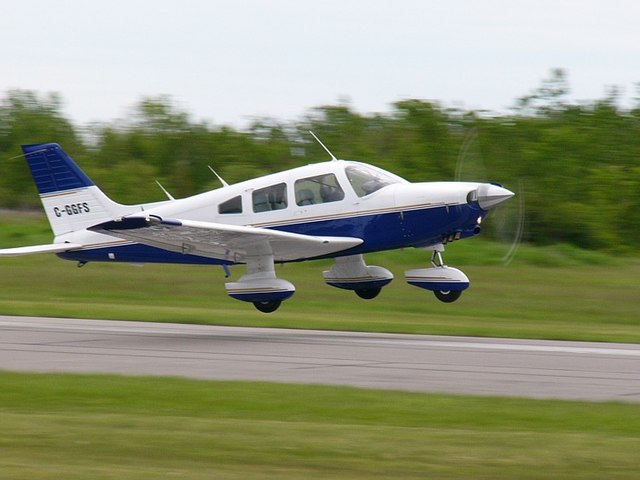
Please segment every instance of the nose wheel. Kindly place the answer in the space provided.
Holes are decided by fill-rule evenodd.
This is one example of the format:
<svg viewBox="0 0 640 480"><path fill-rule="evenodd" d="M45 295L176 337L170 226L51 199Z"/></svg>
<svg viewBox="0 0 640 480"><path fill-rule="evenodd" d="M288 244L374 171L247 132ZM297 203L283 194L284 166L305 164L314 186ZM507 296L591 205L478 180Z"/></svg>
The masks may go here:
<svg viewBox="0 0 640 480"><path fill-rule="evenodd" d="M409 270L405 272L405 277L408 283L417 287L432 291L438 300L445 303L452 303L459 299L463 291L469 287L469 279L463 272L455 268L446 266L443 261L441 253L444 249L444 245L440 244L432 246L433 254L431 261L432 268L419 269Z"/></svg>
<svg viewBox="0 0 640 480"><path fill-rule="evenodd" d="M462 290L434 290L433 292L437 299L445 303L452 303L459 299L462 294ZM434 249L432 257L431 262L434 268L439 268L443 269L448 268L444 263L442 258L441 251Z"/></svg>
<svg viewBox="0 0 640 480"><path fill-rule="evenodd" d="M439 301L446 303L452 303L459 299L462 293L462 290L454 290L444 291L434 290L434 294Z"/></svg>

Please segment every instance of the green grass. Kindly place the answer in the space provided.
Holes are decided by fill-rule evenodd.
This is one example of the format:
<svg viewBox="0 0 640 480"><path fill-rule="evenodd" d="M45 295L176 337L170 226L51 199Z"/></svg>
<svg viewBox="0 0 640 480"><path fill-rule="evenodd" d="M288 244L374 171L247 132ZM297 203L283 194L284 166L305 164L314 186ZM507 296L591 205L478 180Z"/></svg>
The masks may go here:
<svg viewBox="0 0 640 480"><path fill-rule="evenodd" d="M225 479L296 478L522 478L631 479L640 477L640 405L613 403L588 403L406 393L345 388L158 378L0 373L0 479L217 478ZM463 269L472 280L472 288L454 305L441 304L429 293L403 284L402 271L428 264L427 253L411 250L367 256L368 262L392 269L397 279L374 301L361 301L352 294L324 286L320 272L331 262L312 262L278 267L278 274L297 285L297 294L273 315L260 314L251 306L226 298L221 268L157 265L140 268L117 264L90 264L80 269L51 255L0 259L0 314L36 315L311 328L640 342L640 259L616 259L566 246L523 248L509 268L499 265L505 248L474 239L449 246L446 261ZM0 213L0 248L50 242L50 233L41 215ZM235 267L232 278L237 278L245 268Z"/></svg>
<svg viewBox="0 0 640 480"><path fill-rule="evenodd" d="M277 266L277 274L297 285L297 293L275 313L267 315L257 312L251 305L230 299L225 295L223 270L219 267L164 265L147 265L141 268L120 264L89 264L80 269L51 255L0 259L0 314L56 316L302 328L582 340L640 342L640 258L616 258L563 245L544 248L522 247L516 258L507 268L499 262L505 247L474 239L451 244L446 251L446 263L464 269L473 284L459 301L449 305L438 302L431 293L408 285L403 280L403 270L429 265L429 253L413 249L368 255L367 262L390 268L396 278L375 300L360 300L352 293L325 286L320 271L330 268L330 260ZM48 227L42 217L11 214L0 215L0 246L5 247L50 242ZM244 271L244 266L232 267L232 278L237 279Z"/></svg>
<svg viewBox="0 0 640 480"><path fill-rule="evenodd" d="M161 378L0 373L0 478L23 479L63 478L68 479L221 478L349 478L504 478L631 479L640 476L640 405L613 403L587 403L405 393L333 387L302 386L236 382L212 382Z"/></svg>

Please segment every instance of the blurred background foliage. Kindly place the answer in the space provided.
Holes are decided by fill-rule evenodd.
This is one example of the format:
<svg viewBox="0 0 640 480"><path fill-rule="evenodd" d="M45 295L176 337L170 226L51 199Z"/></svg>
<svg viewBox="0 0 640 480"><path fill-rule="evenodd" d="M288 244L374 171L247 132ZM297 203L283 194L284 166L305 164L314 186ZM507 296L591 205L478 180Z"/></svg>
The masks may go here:
<svg viewBox="0 0 640 480"><path fill-rule="evenodd" d="M640 240L640 97L631 108L618 107L618 91L612 87L602 99L570 103L565 72L554 69L539 87L517 100L507 115L445 107L436 102L410 98L393 104L389 113L359 114L346 102L314 108L293 122L258 117L244 130L194 121L189 113L181 110L169 96L143 98L124 120L81 126L74 125L64 114L61 96L22 90L7 91L0 100L0 208L26 209L39 208L39 200L19 146L26 143L59 142L105 192L120 203L137 203L164 199L154 180L158 179L175 197L187 196L221 186L208 169L209 164L230 183L329 158L307 132L312 129L339 158L357 160L377 165L413 181L454 180L476 180L495 181L520 192L526 199L525 241L535 244L566 243L589 249L636 253Z"/></svg>

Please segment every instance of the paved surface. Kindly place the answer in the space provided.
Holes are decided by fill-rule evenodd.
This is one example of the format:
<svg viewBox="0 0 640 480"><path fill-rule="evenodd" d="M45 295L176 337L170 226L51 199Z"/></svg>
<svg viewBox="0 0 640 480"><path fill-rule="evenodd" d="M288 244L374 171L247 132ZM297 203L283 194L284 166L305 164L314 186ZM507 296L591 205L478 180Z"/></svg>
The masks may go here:
<svg viewBox="0 0 640 480"><path fill-rule="evenodd" d="M409 335L378 334L247 328L89 320L0 316L0 370L51 372L89 372L143 375L168 375L207 379L234 379L316 384L348 385L371 388L547 398L640 402L640 345Z"/></svg>

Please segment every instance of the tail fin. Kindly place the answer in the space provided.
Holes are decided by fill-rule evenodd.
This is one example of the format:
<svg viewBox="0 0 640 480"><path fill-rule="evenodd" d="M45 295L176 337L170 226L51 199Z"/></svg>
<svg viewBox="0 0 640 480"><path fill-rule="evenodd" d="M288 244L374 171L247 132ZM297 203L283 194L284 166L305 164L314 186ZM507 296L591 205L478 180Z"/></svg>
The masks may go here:
<svg viewBox="0 0 640 480"><path fill-rule="evenodd" d="M51 227L56 237L68 233L84 229L88 227L105 221L112 220L131 211L131 207L118 204L107 197L66 153L62 149L58 144L52 143L23 145L22 149L30 169Z"/></svg>

